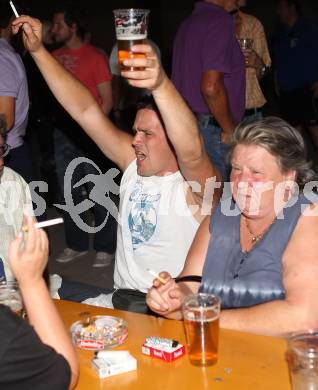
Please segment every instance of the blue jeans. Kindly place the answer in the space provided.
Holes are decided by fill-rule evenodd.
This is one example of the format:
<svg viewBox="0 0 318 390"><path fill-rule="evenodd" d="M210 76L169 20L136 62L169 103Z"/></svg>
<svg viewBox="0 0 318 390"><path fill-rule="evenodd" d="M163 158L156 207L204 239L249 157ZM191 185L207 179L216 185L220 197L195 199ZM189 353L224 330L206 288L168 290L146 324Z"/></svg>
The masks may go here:
<svg viewBox="0 0 318 390"><path fill-rule="evenodd" d="M244 116L243 121L246 123L250 123L263 118L263 116L262 112L258 111L258 113L256 110L254 114L246 115Z"/></svg>
<svg viewBox="0 0 318 390"><path fill-rule="evenodd" d="M61 130L55 128L54 135L54 145L57 177L61 192L62 202L64 202L64 177L67 167L73 159L84 156L83 151ZM101 204L96 203L90 210L93 212L95 226L100 226L108 214L108 218L107 222L103 228L94 234L94 250L101 251L109 253L113 253L116 248L116 235L117 225L116 221ZM89 249L89 234L81 229L72 219L68 212L63 212L66 243L69 248L79 251L85 251ZM82 186L73 188L75 184L85 176L89 174L95 175L99 173L90 163L81 163L75 170L72 177L71 188L71 192L74 204L78 204L87 198L87 196L92 188L92 183L88 183ZM88 211L85 216L81 214L81 218L88 224ZM106 162L106 157L103 158Z"/></svg>
<svg viewBox="0 0 318 390"><path fill-rule="evenodd" d="M203 137L204 142L206 150L210 159L214 166L218 169L222 176L225 181L229 179L230 166L227 158L229 150L229 145L225 144L221 141L221 128L211 123L212 116L208 115L200 115L198 118L198 122L199 128Z"/></svg>

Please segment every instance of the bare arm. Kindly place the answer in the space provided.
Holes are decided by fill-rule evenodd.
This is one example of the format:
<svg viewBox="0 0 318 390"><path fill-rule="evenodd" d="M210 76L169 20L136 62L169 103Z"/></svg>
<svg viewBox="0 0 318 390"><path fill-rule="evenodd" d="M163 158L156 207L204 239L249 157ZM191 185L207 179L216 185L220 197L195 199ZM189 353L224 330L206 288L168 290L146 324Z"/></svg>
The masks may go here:
<svg viewBox="0 0 318 390"><path fill-rule="evenodd" d="M23 16L13 21L13 31L16 33L22 26L24 43L26 47L30 52L38 67L53 93L60 103L79 124L100 148L107 157L113 161L123 170L126 168L135 157L133 149L131 145L132 141L132 137L128 134L119 130L104 114L86 87L84 86L58 63L44 47L41 42L41 23L37 20L27 16Z"/></svg>
<svg viewBox="0 0 318 390"><path fill-rule="evenodd" d="M63 323L51 298L43 277L43 273L48 257L48 241L44 231L35 228L32 218L28 216L28 230L29 230L24 249L21 249L22 239L20 236L10 244L9 255L10 265L15 276L19 283L20 290L23 298L25 308L27 312L30 325L32 325L42 342L50 346L63 356L69 364L71 369L71 378L70 389L75 386L78 378L79 370L77 356L68 333L65 328Z"/></svg>
<svg viewBox="0 0 318 390"><path fill-rule="evenodd" d="M146 298L148 306L155 312L168 318L173 319L182 319L181 304L185 295L198 292L199 283L193 282L187 282L175 283L169 274L164 272L159 275L169 282L164 285L162 285L158 279L154 280L153 286L149 291ZM201 276L210 238L209 228L210 218L206 217L200 226L188 253L184 268L179 276L196 275Z"/></svg>
<svg viewBox="0 0 318 390"><path fill-rule="evenodd" d="M3 116L6 122L6 128L8 132L14 125L15 121L15 101L14 97L10 96L0 96L0 115L4 115Z"/></svg>
<svg viewBox="0 0 318 390"><path fill-rule="evenodd" d="M113 104L112 94L112 90L111 81L107 82L105 82L97 85L98 92L102 99L102 105L101 107L103 112L107 115L108 115L112 108Z"/></svg>
<svg viewBox="0 0 318 390"><path fill-rule="evenodd" d="M215 118L219 124L222 129L222 138L223 142L228 142L234 130L236 124L235 123L230 109L228 97L227 92L224 85L223 74L219 72L213 70L209 70L204 73L202 77L201 84L201 91L204 98L212 114Z"/></svg>
<svg viewBox="0 0 318 390"><path fill-rule="evenodd" d="M145 67L145 71L126 72L122 72L122 75L127 78L129 83L133 86L147 88L151 90L165 125L166 132L175 150L177 157L179 166L182 173L186 180L191 181L195 181L201 185L201 191L192 193L198 203L202 203L203 192L206 179L215 176L220 177L216 169L211 163L205 150L203 141L198 128L196 119L187 105L165 73L155 52L150 45L139 45L134 47L136 51L146 53L146 58L132 59L126 61L125 65Z"/></svg>
<svg viewBox="0 0 318 390"><path fill-rule="evenodd" d="M318 217L306 217L302 216L299 221L286 250L283 259L284 272L283 281L286 293L286 300L278 301L273 301L245 309L227 310L222 311L221 316L221 326L227 328L243 331L271 335L285 335L289 332L293 332L308 329L316 329L318 325L318 303L317 299L318 293L318 273L317 254L318 246L317 242L318 228Z"/></svg>

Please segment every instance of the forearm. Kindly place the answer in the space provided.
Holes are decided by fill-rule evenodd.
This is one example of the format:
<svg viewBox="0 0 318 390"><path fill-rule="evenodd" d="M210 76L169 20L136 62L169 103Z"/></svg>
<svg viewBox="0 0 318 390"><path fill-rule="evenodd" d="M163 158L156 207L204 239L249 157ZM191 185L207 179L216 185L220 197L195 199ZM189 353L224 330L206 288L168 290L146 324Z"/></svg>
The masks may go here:
<svg viewBox="0 0 318 390"><path fill-rule="evenodd" d="M33 53L31 53L36 63L53 93L62 106L65 108L74 119L93 140L107 157L118 165L121 169L125 169L134 157L133 150L131 146L131 136L119 130L104 114L94 98L86 87L68 72L64 68L44 47ZM108 95L111 96L111 91Z"/></svg>
<svg viewBox="0 0 318 390"><path fill-rule="evenodd" d="M231 134L234 130L236 124L235 123L231 112L228 98L226 90L223 83L217 83L211 91L203 92L204 97L209 109L214 117L217 121L224 132Z"/></svg>
<svg viewBox="0 0 318 390"><path fill-rule="evenodd" d="M25 286L20 284L21 293L22 293L24 305L27 313L29 322L34 328L42 342L52 347L59 353L64 356L70 365L72 374L71 381L71 387L76 383L78 375L78 360L69 336L53 302L50 296L44 280L42 279L39 283Z"/></svg>
<svg viewBox="0 0 318 390"><path fill-rule="evenodd" d="M310 310L306 311L303 307L290 304L288 301L277 300L262 304L249 308L225 310L221 311L221 316L220 323L221 327L239 331L275 336L283 336L291 332L307 329L312 325L313 327L317 327L317 320L310 318Z"/></svg>
<svg viewBox="0 0 318 390"><path fill-rule="evenodd" d="M92 106L97 105L96 101L85 86L80 82L57 61L43 46L35 52L30 52L33 58L52 92L59 102L69 113L75 120L79 121L81 114L87 110Z"/></svg>
<svg viewBox="0 0 318 390"><path fill-rule="evenodd" d="M173 145L179 159L183 161L193 161L200 160L203 155L204 146L198 128L196 119L188 106L176 89L171 81L165 75L164 80L158 88L153 91L153 95L160 112L165 125L166 130L170 140Z"/></svg>

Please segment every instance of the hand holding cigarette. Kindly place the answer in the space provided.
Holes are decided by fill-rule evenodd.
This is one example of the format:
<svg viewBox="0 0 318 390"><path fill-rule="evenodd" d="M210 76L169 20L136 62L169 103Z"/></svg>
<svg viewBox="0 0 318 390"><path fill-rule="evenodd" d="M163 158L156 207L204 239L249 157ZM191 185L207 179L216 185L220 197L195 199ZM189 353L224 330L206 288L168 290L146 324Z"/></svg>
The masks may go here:
<svg viewBox="0 0 318 390"><path fill-rule="evenodd" d="M147 271L149 274L153 276L161 282L161 284L165 285L167 282L167 280L163 279L159 274L152 270L148 268Z"/></svg>
<svg viewBox="0 0 318 390"><path fill-rule="evenodd" d="M181 319L183 314L179 313L183 298L183 293L178 285L169 273L165 272L161 272L159 276L156 273L156 278L153 283L153 285L148 291L146 298L146 302L150 309L158 314L163 315L169 318Z"/></svg>
<svg viewBox="0 0 318 390"><path fill-rule="evenodd" d="M36 229L34 221L31 216L25 216L24 220L28 228L28 234L23 238L21 232L17 238L10 243L9 250L9 261L12 272L18 281L21 289L27 286L34 287L36 284L44 282L43 275L48 259L48 240L46 234L43 230Z"/></svg>

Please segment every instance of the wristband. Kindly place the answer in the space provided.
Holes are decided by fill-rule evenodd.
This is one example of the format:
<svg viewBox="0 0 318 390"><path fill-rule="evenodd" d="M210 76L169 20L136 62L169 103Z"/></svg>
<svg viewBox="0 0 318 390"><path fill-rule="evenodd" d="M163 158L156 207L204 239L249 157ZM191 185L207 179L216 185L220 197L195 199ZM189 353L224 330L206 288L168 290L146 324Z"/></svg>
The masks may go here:
<svg viewBox="0 0 318 390"><path fill-rule="evenodd" d="M202 276L196 275L188 275L184 276L175 278L175 282L177 283L182 282L196 282L201 283L202 279Z"/></svg>

